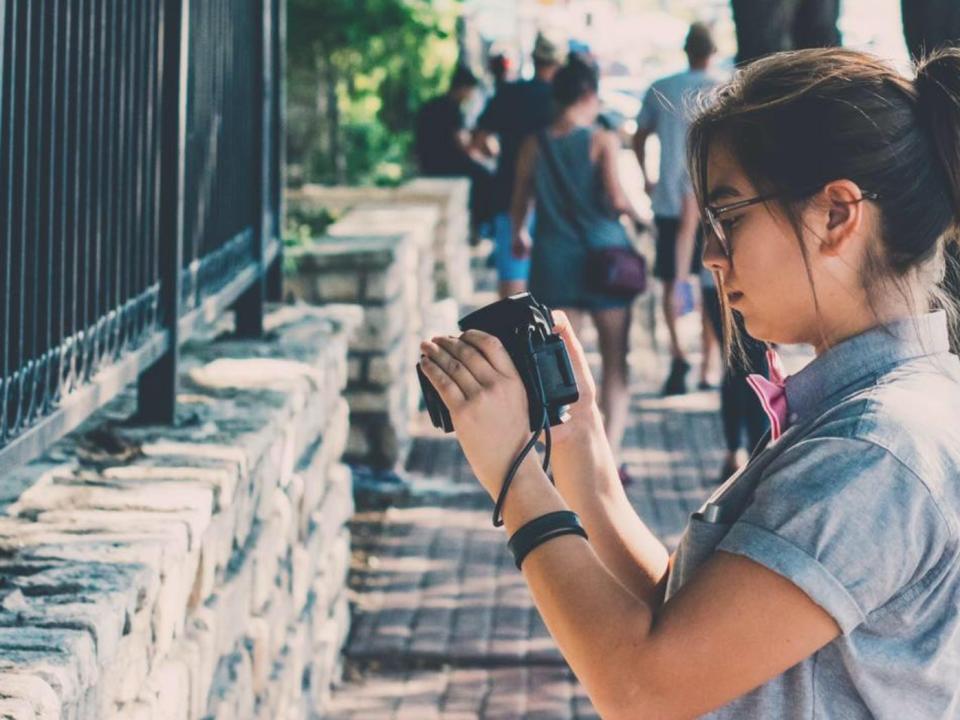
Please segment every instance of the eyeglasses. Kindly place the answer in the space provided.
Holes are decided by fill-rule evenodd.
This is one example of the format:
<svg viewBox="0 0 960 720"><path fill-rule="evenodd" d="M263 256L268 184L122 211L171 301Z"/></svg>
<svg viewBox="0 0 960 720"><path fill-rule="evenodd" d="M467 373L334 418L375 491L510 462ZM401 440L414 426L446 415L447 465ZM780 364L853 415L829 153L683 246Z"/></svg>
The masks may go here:
<svg viewBox="0 0 960 720"><path fill-rule="evenodd" d="M716 207L707 204L704 208L704 213L707 223L715 236L724 254L728 259L732 258L732 248L720 218L724 214L765 202L792 193L788 191L768 194L742 200L728 205ZM881 197L876 193L868 191L861 191L862 195L859 199L851 202L860 202L864 200L877 200ZM819 191L821 186L797 194L800 196L809 195Z"/></svg>

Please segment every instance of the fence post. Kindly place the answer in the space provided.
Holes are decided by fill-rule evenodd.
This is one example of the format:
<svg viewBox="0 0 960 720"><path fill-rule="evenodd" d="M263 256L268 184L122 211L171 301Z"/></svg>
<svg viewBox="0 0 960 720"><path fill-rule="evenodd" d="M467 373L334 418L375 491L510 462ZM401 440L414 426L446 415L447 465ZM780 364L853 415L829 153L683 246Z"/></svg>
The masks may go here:
<svg viewBox="0 0 960 720"><path fill-rule="evenodd" d="M272 67L272 0L260 0L260 30L255 33L256 45L254 53L255 65L254 74L258 104L254 122L256 130L258 153L252 160L252 170L255 181L254 200L257 210L255 215L253 251L255 260L259 262L259 278L241 295L235 306L237 335L244 337L257 337L263 334L263 319L267 285L267 271L266 256L268 239L271 233L270 224L270 174L273 160L271 149L272 106L271 99L273 87Z"/></svg>
<svg viewBox="0 0 960 720"><path fill-rule="evenodd" d="M285 213L284 196L286 159L285 134L286 80L286 0L271 0L273 17L272 50L272 62L273 78L271 104L272 111L271 140L273 151L272 164L270 176L271 182L270 210L271 214L271 238L277 241L278 248L276 258L268 270L267 281L267 299L278 302L283 300L283 238Z"/></svg>
<svg viewBox="0 0 960 720"><path fill-rule="evenodd" d="M179 349L178 321L180 316L181 280L183 267L184 217L183 191L184 187L187 110L187 85L189 54L189 34L190 0L165 0L163 5L162 38L161 131L159 225L160 314L168 337L167 349L163 356L140 376L138 383L138 412L140 420L153 423L173 423L175 419Z"/></svg>

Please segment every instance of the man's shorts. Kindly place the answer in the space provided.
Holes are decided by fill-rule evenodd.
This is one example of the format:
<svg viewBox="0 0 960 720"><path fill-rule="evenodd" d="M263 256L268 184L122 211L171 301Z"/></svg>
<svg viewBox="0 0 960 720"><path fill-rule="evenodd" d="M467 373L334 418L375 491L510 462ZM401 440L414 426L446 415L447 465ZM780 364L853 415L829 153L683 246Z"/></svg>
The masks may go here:
<svg viewBox="0 0 960 720"><path fill-rule="evenodd" d="M656 216L655 220L656 232L655 259L653 271L654 276L662 281L674 281L677 277L677 235L679 227L679 218ZM703 240L702 231L698 230L691 259L690 274L698 275L702 261L701 257Z"/></svg>
<svg viewBox="0 0 960 720"><path fill-rule="evenodd" d="M493 219L493 230L495 245L494 253L499 282L516 281L528 281L530 269L530 256L521 259L514 256L512 250L512 225L509 213L497 213ZM533 213L531 213L528 228L532 235L534 220Z"/></svg>

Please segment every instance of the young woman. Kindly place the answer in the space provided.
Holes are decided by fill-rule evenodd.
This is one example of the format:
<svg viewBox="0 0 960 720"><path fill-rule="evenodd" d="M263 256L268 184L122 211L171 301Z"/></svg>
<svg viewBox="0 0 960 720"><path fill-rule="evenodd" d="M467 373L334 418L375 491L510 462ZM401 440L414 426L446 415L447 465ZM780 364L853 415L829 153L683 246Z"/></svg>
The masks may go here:
<svg viewBox="0 0 960 720"><path fill-rule="evenodd" d="M956 240L960 223L960 50L941 51L919 66L912 81L867 54L832 48L776 55L747 66L716 97L690 129L691 168L708 229L703 261L717 275L724 304L742 316L747 333L770 343L809 343L816 360L765 397L776 418L770 441L694 515L672 558L635 514L621 490L600 423L581 349L567 322L559 326L577 367L583 395L554 437L554 488L533 458L522 466L505 501L505 524L526 554L521 568L553 636L604 718L952 718L960 713L960 360L949 351L946 302L939 294L945 244ZM425 342L428 375L453 413L461 443L480 482L496 497L511 460L525 440L528 421L523 387L498 341L481 333ZM579 514L590 540L577 536L572 514L550 515L530 530L530 521L567 509Z"/></svg>
<svg viewBox="0 0 960 720"><path fill-rule="evenodd" d="M590 290L585 284L584 269L588 248L628 246L630 242L618 216L625 213L638 222L639 218L621 188L617 168L619 141L614 133L597 127L599 108L597 72L593 67L574 56L554 77L553 86L557 117L545 132L529 137L520 148L511 215L516 256L531 256L529 290L540 302L565 311L573 327L579 331L584 315L589 313L597 329L602 367L599 405L614 454L618 455L626 424L629 403L627 365L630 301ZM527 219L535 207L537 216L531 240Z"/></svg>

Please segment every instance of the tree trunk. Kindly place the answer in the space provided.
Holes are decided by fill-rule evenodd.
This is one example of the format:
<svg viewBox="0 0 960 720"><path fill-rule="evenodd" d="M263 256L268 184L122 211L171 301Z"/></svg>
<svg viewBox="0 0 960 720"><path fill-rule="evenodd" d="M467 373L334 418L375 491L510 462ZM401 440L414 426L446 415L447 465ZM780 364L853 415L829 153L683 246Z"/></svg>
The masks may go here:
<svg viewBox="0 0 960 720"><path fill-rule="evenodd" d="M342 138L341 122L337 90L339 79L336 67L329 52L322 50L319 55L320 68L317 99L319 112L325 120L325 136L324 149L328 158L330 177L337 185L347 183L346 160Z"/></svg>
<svg viewBox="0 0 960 720"><path fill-rule="evenodd" d="M945 44L953 44L960 43L960 7L955 0L902 0L902 15L905 39L912 56L918 58Z"/></svg>

